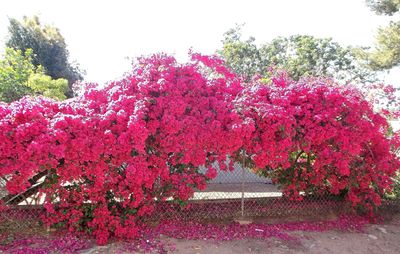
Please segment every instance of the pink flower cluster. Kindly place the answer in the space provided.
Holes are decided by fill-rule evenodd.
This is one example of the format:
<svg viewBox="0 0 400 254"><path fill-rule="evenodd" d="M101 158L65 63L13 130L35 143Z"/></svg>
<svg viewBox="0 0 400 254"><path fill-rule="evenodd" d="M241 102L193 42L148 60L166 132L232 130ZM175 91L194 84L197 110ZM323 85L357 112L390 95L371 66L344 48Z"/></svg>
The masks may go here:
<svg viewBox="0 0 400 254"><path fill-rule="evenodd" d="M354 204L379 205L381 193L390 187L390 178L400 164L390 149L391 140L385 136L388 127L385 118L373 112L372 107L356 89L310 80L306 82L293 82L281 75L268 85L255 82L252 86L242 86L240 79L226 68L221 60L192 53L192 62L180 65L172 56L160 55L138 59L131 73L121 80L109 83L104 89L90 83L80 96L62 103L40 98L25 98L8 105L0 103L0 176L7 181L6 188L10 194L22 193L36 184L39 177L45 178L38 191L45 197L44 205L47 210L45 221L49 224L65 225L71 231L87 230L95 236L99 244L105 244L110 237L133 238L138 236L138 219L152 213L156 204L171 198L180 202L188 200L196 189L204 189L208 180L217 176L211 165L217 161L222 168L228 155L239 161L243 156L263 174L268 175L283 186L287 195L298 197L300 192L329 192L335 194L345 193ZM203 165L209 168L205 173L198 168Z"/></svg>
<svg viewBox="0 0 400 254"><path fill-rule="evenodd" d="M328 193L336 195L345 194L347 198L354 206L361 205L369 210L381 203L380 196L391 188L391 178L400 167L399 159L394 152L398 144L397 134L392 137L387 136L389 128L386 118L373 110L372 104L368 103L361 91L350 85L343 86L333 83L326 83L319 79L311 79L295 82L281 74L273 80L273 84L267 85L255 81L252 85L243 90L243 94L236 102L239 113L249 124L253 131L249 139L244 139L244 145L246 152L251 159L251 163L260 174L271 177L274 182L283 186L284 194L297 199L302 199L301 192L310 193Z"/></svg>

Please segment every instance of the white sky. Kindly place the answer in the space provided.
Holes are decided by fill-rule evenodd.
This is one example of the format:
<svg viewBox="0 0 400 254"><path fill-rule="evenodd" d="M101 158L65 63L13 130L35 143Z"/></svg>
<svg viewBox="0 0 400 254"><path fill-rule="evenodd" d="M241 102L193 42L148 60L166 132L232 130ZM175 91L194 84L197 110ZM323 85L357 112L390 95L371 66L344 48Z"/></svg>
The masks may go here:
<svg viewBox="0 0 400 254"><path fill-rule="evenodd" d="M126 57L133 57L162 51L173 54L180 60L185 60L189 49L206 54L211 54L221 47L222 34L237 23L246 23L244 30L244 37L253 36L257 39L256 43L264 43L278 36L287 36L295 34L305 34L320 37L331 37L336 41L345 45L372 45L377 27L388 24L389 18L375 15L366 6L364 0L247 0L241 1L237 0L166 0L128 1L116 0L110 1L70 0L66 1L54 0L6 0L1 3L0 16L0 49L2 49L7 35L8 16L20 19L24 16L38 15L41 21L58 27L66 40L71 59L77 60L87 72L86 81L103 82L117 78L130 69L130 61ZM400 87L400 72L398 68L385 78L386 82Z"/></svg>

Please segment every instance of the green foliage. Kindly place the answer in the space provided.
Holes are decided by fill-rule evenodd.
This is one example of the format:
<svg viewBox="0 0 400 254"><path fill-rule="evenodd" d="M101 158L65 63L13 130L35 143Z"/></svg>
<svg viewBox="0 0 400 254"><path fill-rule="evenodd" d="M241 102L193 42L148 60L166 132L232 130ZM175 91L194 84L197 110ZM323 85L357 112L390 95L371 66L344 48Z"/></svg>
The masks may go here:
<svg viewBox="0 0 400 254"><path fill-rule="evenodd" d="M37 73L30 76L27 82L27 86L31 88L36 94L40 94L46 97L61 99L66 99L66 98L65 94L68 89L68 81L65 79L58 79L54 80L49 76Z"/></svg>
<svg viewBox="0 0 400 254"><path fill-rule="evenodd" d="M49 76L45 75L42 67L36 67L32 62L33 51L29 49L24 53L20 50L15 50L7 47L4 58L0 59L0 100L6 102L11 102L19 99L26 95L41 95L57 99L64 99L66 98L64 94L68 88L67 80L61 79L54 80Z"/></svg>
<svg viewBox="0 0 400 254"><path fill-rule="evenodd" d="M392 21L388 26L379 28L377 33L375 46L372 50L360 49L359 48L358 57L363 60L369 65L371 69L376 70L386 70L391 68L400 64L400 21L399 20L395 21ZM367 4L376 14L381 15L387 15L392 16L400 11L400 0L366 0Z"/></svg>
<svg viewBox="0 0 400 254"><path fill-rule="evenodd" d="M400 5L400 0L366 0L367 5L371 8L372 11L379 15L392 15L399 11Z"/></svg>
<svg viewBox="0 0 400 254"><path fill-rule="evenodd" d="M218 52L226 61L229 67L239 74L244 76L248 82L255 74L260 73L265 77L269 76L268 66L280 69L286 70L291 77L296 80L308 76L331 77L343 82L371 82L376 80L374 73L362 65L358 62L352 48L344 47L328 38L316 38L312 36L302 35L296 35L288 37L279 37L259 47L255 43L255 39L251 38L245 41L241 40L241 26L237 26L235 29L231 29L224 35L223 48Z"/></svg>
<svg viewBox="0 0 400 254"><path fill-rule="evenodd" d="M47 25L42 25L37 17L35 16L31 18L25 17L22 22L11 18L9 21L9 37L6 43L7 46L12 48L21 50L24 52L28 49L32 49L34 53L32 56L32 63L36 66L42 66L45 73L54 79L64 78L68 80L69 89L66 93L67 97L72 97L72 84L83 78L83 73L76 64L74 65L68 62L69 54L65 41L59 30L57 28Z"/></svg>
<svg viewBox="0 0 400 254"><path fill-rule="evenodd" d="M266 58L271 60L271 64L285 70L287 70L291 77L297 80L304 76L325 77L331 77L344 82L370 82L376 80L374 74L363 67L356 59L351 48L342 46L330 38L316 38L312 36L302 35L296 35L285 38L279 36L270 43L264 45L261 49Z"/></svg>
<svg viewBox="0 0 400 254"><path fill-rule="evenodd" d="M400 21L398 22L391 22L388 26L379 28L376 38L376 43L375 48L371 51L361 51L360 58L366 60L370 67L374 70L384 70L389 69L400 64Z"/></svg>
<svg viewBox="0 0 400 254"><path fill-rule="evenodd" d="M248 82L256 73L266 73L269 61L262 56L260 50L255 43L255 39L256 38L252 37L245 41L241 41L241 26L238 26L229 30L224 34L223 44L223 48L218 52L225 60L230 68L232 68L235 72L241 76L246 77Z"/></svg>
<svg viewBox="0 0 400 254"><path fill-rule="evenodd" d="M0 59L0 100L6 102L11 102L19 99L25 95L29 94L33 91L26 85L26 82L29 78L35 71L35 68L31 60L32 51L28 50L24 55L20 50L17 51L7 48L5 54L4 59Z"/></svg>

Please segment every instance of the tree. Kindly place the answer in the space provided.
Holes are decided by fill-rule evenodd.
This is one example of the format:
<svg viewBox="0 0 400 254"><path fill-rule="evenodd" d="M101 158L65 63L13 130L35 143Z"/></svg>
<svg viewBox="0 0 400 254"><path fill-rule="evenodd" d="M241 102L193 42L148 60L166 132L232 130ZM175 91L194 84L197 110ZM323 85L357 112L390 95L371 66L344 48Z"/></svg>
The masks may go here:
<svg viewBox="0 0 400 254"><path fill-rule="evenodd" d="M69 53L65 41L58 28L48 25L42 25L37 16L29 18L25 16L22 22L12 18L9 21L9 36L6 46L16 49L22 50L23 52L29 49L33 49L32 61L35 66L42 66L45 73L54 79L62 78L67 79L69 88L65 95L68 97L72 97L72 86L75 82L83 79L83 71L79 69L78 64L71 64L69 61Z"/></svg>
<svg viewBox="0 0 400 254"><path fill-rule="evenodd" d="M260 74L264 76L268 76L268 67L273 67L286 70L291 77L296 80L307 76L332 77L343 82L371 82L376 80L374 73L363 66L357 60L351 47L344 47L328 38L316 38L312 36L302 35L296 35L288 37L279 37L274 39L270 42L257 47L255 41L252 37L245 41L241 41L241 25L225 33L223 41L223 48L218 52L226 61L228 66L248 81L256 74Z"/></svg>
<svg viewBox="0 0 400 254"><path fill-rule="evenodd" d="M32 62L32 50L28 49L24 54L21 50L16 50L9 48L7 48L3 59L0 59L0 101L9 102L15 101L26 95L45 95L43 96L59 99L64 99L66 98L64 94L68 88L68 82L64 79L53 80L51 77L44 74L43 68L34 66Z"/></svg>
<svg viewBox="0 0 400 254"><path fill-rule="evenodd" d="M30 89L31 88L34 93L34 94L38 94L42 95L46 97L58 99L63 100L61 99L66 99L65 93L68 91L68 81L65 79L53 79L49 76L42 73L35 73L28 78L27 85Z"/></svg>
<svg viewBox="0 0 400 254"><path fill-rule="evenodd" d="M400 64L400 21L391 21L390 24L385 27L379 27L376 38L376 43L374 49L370 51L364 49L359 51L359 57L367 62L371 69L376 70L387 70L391 68ZM366 0L367 4L376 14L381 15L385 15L392 16L399 12L400 8L400 0Z"/></svg>
<svg viewBox="0 0 400 254"><path fill-rule="evenodd" d="M236 27L229 30L224 34L223 45L223 49L218 51L219 55L224 58L228 66L236 72L239 75L243 77L248 81L256 74L266 73L266 70L270 60L264 58L260 50L255 43L255 38L251 37L245 41L241 40L241 25L237 25Z"/></svg>
<svg viewBox="0 0 400 254"><path fill-rule="evenodd" d="M392 15L399 11L400 5L400 0L366 0L367 5L369 6L372 11L379 15Z"/></svg>
<svg viewBox="0 0 400 254"><path fill-rule="evenodd" d="M0 59L0 100L2 101L9 102L14 101L19 99L25 95L31 93L31 89L25 85L24 85L29 78L31 74L33 74L35 68L32 63L30 57L31 51L27 51L25 56L21 51L17 51L7 48L5 54L4 59Z"/></svg>

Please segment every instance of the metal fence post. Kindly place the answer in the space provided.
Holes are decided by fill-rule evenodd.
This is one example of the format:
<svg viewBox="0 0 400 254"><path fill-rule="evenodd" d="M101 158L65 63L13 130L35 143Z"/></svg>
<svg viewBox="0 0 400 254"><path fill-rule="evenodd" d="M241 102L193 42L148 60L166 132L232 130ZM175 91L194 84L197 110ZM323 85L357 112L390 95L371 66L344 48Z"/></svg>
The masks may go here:
<svg viewBox="0 0 400 254"><path fill-rule="evenodd" d="M243 158L242 166L241 183L242 194L241 199L241 214L243 218L244 216L244 197L245 199L244 193L244 189L245 171L245 152L246 151L242 150L242 154Z"/></svg>

